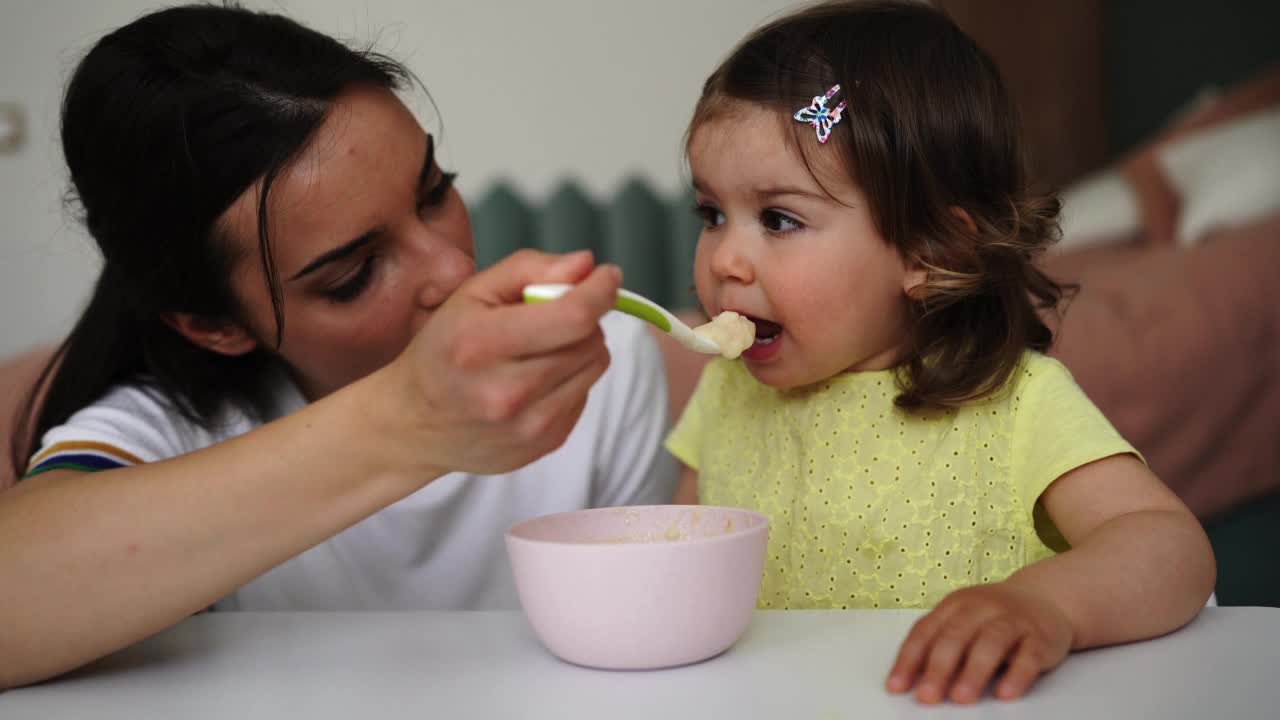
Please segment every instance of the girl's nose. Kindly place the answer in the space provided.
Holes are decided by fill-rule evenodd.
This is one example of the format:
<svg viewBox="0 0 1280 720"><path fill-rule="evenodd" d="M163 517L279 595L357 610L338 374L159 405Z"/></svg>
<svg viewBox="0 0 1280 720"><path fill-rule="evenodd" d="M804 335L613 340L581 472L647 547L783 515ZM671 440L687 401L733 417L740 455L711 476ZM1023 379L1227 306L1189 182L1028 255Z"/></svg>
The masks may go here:
<svg viewBox="0 0 1280 720"><path fill-rule="evenodd" d="M738 237L734 232L724 232L713 250L710 260L710 268L714 275L722 282L736 282L744 284L751 284L754 280L754 265L746 247L745 238Z"/></svg>

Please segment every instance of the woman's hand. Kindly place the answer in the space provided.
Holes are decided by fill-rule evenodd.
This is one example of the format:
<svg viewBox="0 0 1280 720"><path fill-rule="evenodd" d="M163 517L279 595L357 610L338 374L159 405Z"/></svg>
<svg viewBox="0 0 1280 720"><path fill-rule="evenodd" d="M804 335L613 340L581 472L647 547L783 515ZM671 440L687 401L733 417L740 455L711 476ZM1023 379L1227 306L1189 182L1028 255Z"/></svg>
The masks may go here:
<svg viewBox="0 0 1280 720"><path fill-rule="evenodd" d="M1020 697L1041 674L1060 664L1073 645L1073 628L1067 616L1057 606L1040 595L1008 581L962 589L947 596L928 614L916 622L903 644L887 680L888 691L902 693L915 688L918 701L932 704L947 699L959 703L976 703L1002 666L1004 670L993 693L1001 700Z"/></svg>
<svg viewBox="0 0 1280 720"><path fill-rule="evenodd" d="M598 319L613 306L621 280L621 270L611 265L594 267L590 252L554 255L528 250L517 253L469 279L438 309L402 356L388 368L398 377L391 390L409 404L400 407L411 435L404 440L419 453L418 462L437 472L461 470L484 474L517 469L563 444L585 405L588 391L609 365L609 358ZM578 286L556 301L524 305L521 291L527 283L570 282Z"/></svg>

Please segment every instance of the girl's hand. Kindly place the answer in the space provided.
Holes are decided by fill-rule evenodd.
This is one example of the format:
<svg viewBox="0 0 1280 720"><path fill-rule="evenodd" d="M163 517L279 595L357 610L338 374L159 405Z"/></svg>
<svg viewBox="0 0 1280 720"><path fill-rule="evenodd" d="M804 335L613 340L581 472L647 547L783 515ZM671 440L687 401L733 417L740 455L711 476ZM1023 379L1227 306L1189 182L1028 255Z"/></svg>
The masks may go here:
<svg viewBox="0 0 1280 720"><path fill-rule="evenodd" d="M1002 700L1020 697L1041 674L1060 664L1072 647L1073 629L1066 615L1054 604L1038 594L1006 582L964 588L949 595L928 614L916 622L902 646L886 683L889 692L902 693L915 688L917 701L932 704L947 699L957 703L977 703L999 669L1005 668L993 693Z"/></svg>
<svg viewBox="0 0 1280 720"><path fill-rule="evenodd" d="M458 470L493 474L519 468L564 443L585 405L589 389L609 366L609 356L598 320L613 306L622 275L615 266L595 266L589 252L558 256L525 249L468 279L433 315L400 358L387 368L391 383L380 396L391 396L398 441L416 454L410 462L438 473ZM576 282L577 287L554 302L523 304L522 287L535 282Z"/></svg>

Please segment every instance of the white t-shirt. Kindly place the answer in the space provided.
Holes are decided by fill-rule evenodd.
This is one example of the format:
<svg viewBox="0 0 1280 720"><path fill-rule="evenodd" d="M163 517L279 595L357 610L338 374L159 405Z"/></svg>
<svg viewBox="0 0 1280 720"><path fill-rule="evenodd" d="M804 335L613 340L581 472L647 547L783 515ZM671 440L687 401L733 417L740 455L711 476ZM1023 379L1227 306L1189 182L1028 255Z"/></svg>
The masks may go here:
<svg viewBox="0 0 1280 720"><path fill-rule="evenodd" d="M678 473L677 463L660 445L669 427L664 366L658 347L640 322L610 313L602 323L611 356L611 367L591 390L581 418L563 446L526 467L493 477L454 472L276 567L216 603L217 610L327 610L510 609L518 605L504 544L504 532L514 523L540 514L602 506L667 503L671 499ZM211 432L184 420L167 401L132 385L114 388L96 403L74 414L66 423L47 432L31 467L107 467L160 460L196 450L244 432L257 425L239 411L228 412ZM295 386L282 381L276 400L282 415L305 404Z"/></svg>

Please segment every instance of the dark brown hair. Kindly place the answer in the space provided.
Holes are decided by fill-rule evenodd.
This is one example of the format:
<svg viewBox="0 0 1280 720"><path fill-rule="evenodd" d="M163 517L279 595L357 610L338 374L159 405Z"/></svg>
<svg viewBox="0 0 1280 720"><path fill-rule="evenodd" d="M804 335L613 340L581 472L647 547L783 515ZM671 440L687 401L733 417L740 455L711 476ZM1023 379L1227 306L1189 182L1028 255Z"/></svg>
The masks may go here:
<svg viewBox="0 0 1280 720"><path fill-rule="evenodd" d="M185 417L207 426L227 402L259 417L268 413L271 396L264 371L275 360L263 349L235 357L206 351L187 340L161 320L165 312L185 312L217 319L239 319L240 310L228 286L235 256L218 218L239 196L258 183L258 249L272 302L278 346L284 322L268 236L267 207L272 183L319 129L337 95L358 85L395 89L412 77L404 66L375 52L355 49L282 16L229 6L193 4L153 12L105 35L94 44L73 72L62 105L61 140L72 183L72 200L103 257L103 268L82 315L20 407L11 463L19 476L43 434L120 382L137 381L168 398Z"/></svg>
<svg viewBox="0 0 1280 720"><path fill-rule="evenodd" d="M878 230L906 259L919 261L927 270L927 281L912 301L912 335L898 373L902 391L895 402L904 409L951 406L985 397L1004 387L1025 349L1047 350L1053 338L1037 311L1058 306L1065 290L1032 264L1034 257L1058 239L1058 199L1029 193L1014 107L993 61L943 13L920 2L841 1L819 4L775 20L749 35L707 79L688 133L740 102L773 109L788 116L837 83L847 105L828 142L817 151L812 127L791 121L791 141L804 152L836 153L850 177L867 196ZM973 222L973 228L954 210L962 209Z"/></svg>

